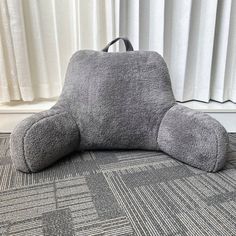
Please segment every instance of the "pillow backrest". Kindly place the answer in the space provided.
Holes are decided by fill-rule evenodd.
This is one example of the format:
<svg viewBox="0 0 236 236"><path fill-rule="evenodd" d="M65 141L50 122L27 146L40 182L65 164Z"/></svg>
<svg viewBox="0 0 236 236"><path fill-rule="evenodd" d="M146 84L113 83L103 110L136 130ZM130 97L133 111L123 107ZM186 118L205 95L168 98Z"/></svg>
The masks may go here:
<svg viewBox="0 0 236 236"><path fill-rule="evenodd" d="M113 53L101 52L89 50L82 50L74 54L71 59L67 71L66 78L62 94L59 100L59 104L64 105L66 109L70 110L80 130L80 144L79 148L83 150L88 149L147 149L154 150L158 149L157 136L160 123L167 110L175 104L175 100L172 92L170 78L166 64L161 56L157 52L141 51L134 51Z"/></svg>

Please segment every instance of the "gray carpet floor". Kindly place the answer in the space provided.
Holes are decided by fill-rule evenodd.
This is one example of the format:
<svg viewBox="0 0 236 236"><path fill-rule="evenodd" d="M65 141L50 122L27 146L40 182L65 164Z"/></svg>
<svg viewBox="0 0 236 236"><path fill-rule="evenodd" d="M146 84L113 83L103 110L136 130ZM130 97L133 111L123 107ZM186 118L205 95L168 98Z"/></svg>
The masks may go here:
<svg viewBox="0 0 236 236"><path fill-rule="evenodd" d="M230 134L230 147L227 164L223 170L217 173L207 173L178 162L161 152L133 151L107 151L76 153L61 161L44 171L34 174L25 174L15 171L9 155L9 135L0 135L0 235L30 236L39 235L55 236L64 235L70 236L75 235L161 235L208 235L212 236L231 235L236 235L236 134Z"/></svg>

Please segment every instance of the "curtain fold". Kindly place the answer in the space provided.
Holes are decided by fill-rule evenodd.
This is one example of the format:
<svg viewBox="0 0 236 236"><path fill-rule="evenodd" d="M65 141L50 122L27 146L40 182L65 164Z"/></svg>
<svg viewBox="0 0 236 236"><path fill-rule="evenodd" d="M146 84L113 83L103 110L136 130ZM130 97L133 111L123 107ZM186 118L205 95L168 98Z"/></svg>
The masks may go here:
<svg viewBox="0 0 236 236"><path fill-rule="evenodd" d="M0 0L0 101L22 100L29 101L40 98L49 98L56 97L60 94L63 84L67 65L71 54L80 49L89 49L100 50L112 39L119 36L128 36L136 50L154 50L161 54L166 61L170 72L174 94L177 100L182 102L190 100L197 100L207 102L211 99L221 102L229 100L236 102L236 0L184 0L180 1L172 0L73 0L40 0L36 1L28 0ZM124 50L123 44L113 45L110 51Z"/></svg>

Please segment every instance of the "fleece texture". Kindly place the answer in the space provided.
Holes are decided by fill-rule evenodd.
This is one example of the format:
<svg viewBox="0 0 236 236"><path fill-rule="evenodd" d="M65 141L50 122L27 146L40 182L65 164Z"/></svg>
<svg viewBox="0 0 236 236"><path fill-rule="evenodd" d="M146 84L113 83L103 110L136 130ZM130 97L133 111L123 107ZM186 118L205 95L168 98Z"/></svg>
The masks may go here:
<svg viewBox="0 0 236 236"><path fill-rule="evenodd" d="M168 110L163 119L160 126L158 136L158 143L161 150L183 162L203 170L211 172L215 172L223 167L225 163L228 143L228 134L220 123L208 115L188 108L180 105L176 105Z"/></svg>
<svg viewBox="0 0 236 236"><path fill-rule="evenodd" d="M19 170L26 172L36 172L45 168L71 152L74 151L79 142L79 131L77 126L71 115L67 111L52 109L51 110L42 112L25 119L15 128L11 135L10 146L11 155L14 166Z"/></svg>
<svg viewBox="0 0 236 236"><path fill-rule="evenodd" d="M135 51L112 53L87 50L82 50L73 55L68 66L65 83L57 104L48 111L37 114L21 122L14 130L11 136L11 155L16 168L25 172L36 172L50 165L71 152L76 150L107 149L131 149L162 150L179 160L196 167L210 171L217 171L224 165L227 142L227 134L223 127L213 119L206 115L182 107L176 104L171 85L170 78L166 64L161 56L157 52Z"/></svg>
<svg viewBox="0 0 236 236"><path fill-rule="evenodd" d="M72 57L67 73L67 79L61 96L58 103L70 110L80 129L80 137L79 150L104 149L140 149L157 150L157 133L162 119L165 113L176 103L172 91L169 75L166 64L160 55L154 52L148 52L136 51L120 53L110 53L91 51L80 51Z"/></svg>

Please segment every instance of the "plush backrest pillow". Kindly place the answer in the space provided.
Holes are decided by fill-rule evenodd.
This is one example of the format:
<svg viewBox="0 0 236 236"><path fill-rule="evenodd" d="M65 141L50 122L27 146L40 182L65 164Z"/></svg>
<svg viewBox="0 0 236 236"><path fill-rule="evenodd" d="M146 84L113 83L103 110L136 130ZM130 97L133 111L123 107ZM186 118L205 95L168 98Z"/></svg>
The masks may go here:
<svg viewBox="0 0 236 236"><path fill-rule="evenodd" d="M129 149L162 150L180 161L207 171L216 171L222 168L225 162L228 140L226 131L217 121L205 114L191 110L176 103L172 90L167 66L161 55L156 52L146 51L134 51L128 39L123 38L127 52L108 52L109 46L121 38L116 38L103 51L83 50L77 52L72 56L67 69L66 78L62 93L56 105L49 110L35 115L25 120L16 127L11 136L11 155L17 169L27 172L38 171L46 167L73 151L78 151L100 149Z"/></svg>

